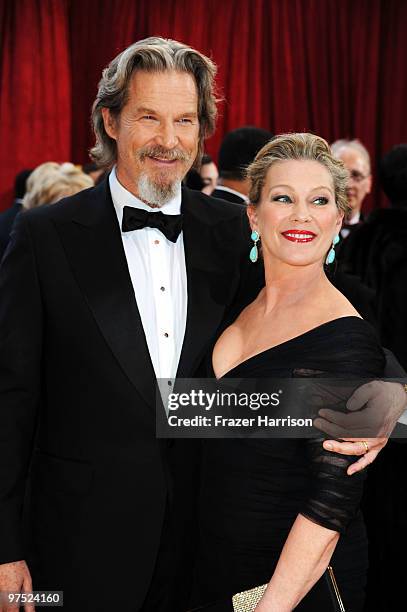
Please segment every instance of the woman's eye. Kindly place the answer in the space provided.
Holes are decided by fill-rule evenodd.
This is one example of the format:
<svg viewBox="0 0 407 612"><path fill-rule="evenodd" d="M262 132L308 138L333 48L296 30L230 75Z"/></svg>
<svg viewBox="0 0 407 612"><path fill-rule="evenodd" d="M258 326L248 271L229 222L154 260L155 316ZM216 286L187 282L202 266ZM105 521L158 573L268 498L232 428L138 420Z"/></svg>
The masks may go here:
<svg viewBox="0 0 407 612"><path fill-rule="evenodd" d="M182 118L178 120L179 123L184 124L190 124L192 123L191 119L186 118Z"/></svg>
<svg viewBox="0 0 407 612"><path fill-rule="evenodd" d="M292 202L291 198L287 195L280 195L278 196L274 196L272 199L273 201L285 203L290 203Z"/></svg>
<svg viewBox="0 0 407 612"><path fill-rule="evenodd" d="M323 196L321 196L313 200L313 203L317 205L324 205L328 203L328 198Z"/></svg>
<svg viewBox="0 0 407 612"><path fill-rule="evenodd" d="M154 120L155 118L154 116L150 115L146 115L141 118L149 120Z"/></svg>

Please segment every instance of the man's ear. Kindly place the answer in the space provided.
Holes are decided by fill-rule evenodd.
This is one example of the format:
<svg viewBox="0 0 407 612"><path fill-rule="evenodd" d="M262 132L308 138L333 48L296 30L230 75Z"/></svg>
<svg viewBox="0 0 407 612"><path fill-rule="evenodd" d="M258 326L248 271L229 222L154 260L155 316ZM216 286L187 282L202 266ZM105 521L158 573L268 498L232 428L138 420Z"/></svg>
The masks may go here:
<svg viewBox="0 0 407 612"><path fill-rule="evenodd" d="M116 120L111 113L109 108L104 107L101 109L104 125L105 131L112 139L116 140L116 133L117 129L116 124Z"/></svg>
<svg viewBox="0 0 407 612"><path fill-rule="evenodd" d="M371 193L372 183L372 174L370 174L367 178L368 183L367 184L367 189L366 193L369 194Z"/></svg>

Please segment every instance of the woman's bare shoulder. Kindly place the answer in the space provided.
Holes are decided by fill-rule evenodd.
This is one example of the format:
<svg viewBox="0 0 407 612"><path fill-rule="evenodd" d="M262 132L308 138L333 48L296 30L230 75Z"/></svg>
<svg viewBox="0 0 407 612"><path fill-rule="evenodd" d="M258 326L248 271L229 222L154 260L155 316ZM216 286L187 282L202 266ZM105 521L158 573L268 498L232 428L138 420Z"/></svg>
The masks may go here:
<svg viewBox="0 0 407 612"><path fill-rule="evenodd" d="M327 290L325 295L324 306L332 319L337 318L350 316L354 316L362 318L360 314L347 298L336 288L330 284L330 286Z"/></svg>

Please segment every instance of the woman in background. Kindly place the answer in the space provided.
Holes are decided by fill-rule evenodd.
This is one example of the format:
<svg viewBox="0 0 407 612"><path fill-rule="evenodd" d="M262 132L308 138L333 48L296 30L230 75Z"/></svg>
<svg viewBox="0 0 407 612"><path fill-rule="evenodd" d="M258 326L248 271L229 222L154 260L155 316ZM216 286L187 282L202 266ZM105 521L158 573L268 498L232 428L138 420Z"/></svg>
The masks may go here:
<svg viewBox="0 0 407 612"><path fill-rule="evenodd" d="M91 177L86 174L72 163L68 162L60 164L56 162L45 162L37 167L31 174L27 181L27 190L23 200L23 209L28 210L35 207L54 203L63 198L75 194L84 189L93 187L94 183Z"/></svg>

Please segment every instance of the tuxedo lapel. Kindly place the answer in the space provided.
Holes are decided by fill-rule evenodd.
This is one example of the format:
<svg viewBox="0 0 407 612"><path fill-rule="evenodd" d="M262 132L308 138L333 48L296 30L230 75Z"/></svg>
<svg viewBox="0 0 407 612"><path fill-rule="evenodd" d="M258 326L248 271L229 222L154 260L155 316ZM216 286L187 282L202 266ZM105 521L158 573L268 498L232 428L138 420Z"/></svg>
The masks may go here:
<svg viewBox="0 0 407 612"><path fill-rule="evenodd" d="M230 276L230 259L224 256L226 251L220 250L216 226L200 201L194 201L193 192L184 189L182 198L183 230L187 278L188 300L186 330L177 373L177 377L192 377L205 352L209 348L224 315L228 296L232 287L232 280Z"/></svg>
<svg viewBox="0 0 407 612"><path fill-rule="evenodd" d="M107 180L90 192L86 196L78 205L78 210L74 217L68 221L56 223L67 257L79 286L106 341L124 372L148 404L153 406L155 402L155 378L143 328L130 277L121 238L120 230L114 209Z"/></svg>

